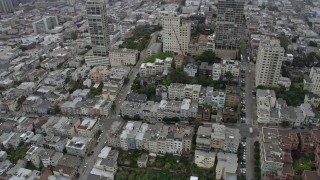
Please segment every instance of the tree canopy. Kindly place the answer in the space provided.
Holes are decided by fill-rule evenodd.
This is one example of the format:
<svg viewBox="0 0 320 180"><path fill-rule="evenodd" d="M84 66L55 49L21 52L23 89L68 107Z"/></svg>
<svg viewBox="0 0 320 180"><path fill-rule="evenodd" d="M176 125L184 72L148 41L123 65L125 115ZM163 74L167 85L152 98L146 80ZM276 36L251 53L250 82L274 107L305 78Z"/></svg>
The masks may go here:
<svg viewBox="0 0 320 180"><path fill-rule="evenodd" d="M145 61L147 63L154 63L157 58L159 59L163 59L162 60L166 58L167 57L172 57L172 53L170 52L161 52L159 53L158 53L154 55L152 55L146 58Z"/></svg>
<svg viewBox="0 0 320 180"><path fill-rule="evenodd" d="M194 58L198 61L201 62L208 62L209 64L218 63L219 63L221 59L216 57L214 52L210 51L204 51L202 54Z"/></svg>
<svg viewBox="0 0 320 180"><path fill-rule="evenodd" d="M71 39L76 40L78 36L76 32L74 31L72 32L71 33Z"/></svg>

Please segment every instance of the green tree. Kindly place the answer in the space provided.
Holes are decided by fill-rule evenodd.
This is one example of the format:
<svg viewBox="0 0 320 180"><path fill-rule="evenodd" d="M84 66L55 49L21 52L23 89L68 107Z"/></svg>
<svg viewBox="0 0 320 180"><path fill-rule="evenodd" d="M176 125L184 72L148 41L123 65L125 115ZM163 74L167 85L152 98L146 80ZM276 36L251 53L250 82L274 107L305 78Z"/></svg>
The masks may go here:
<svg viewBox="0 0 320 180"><path fill-rule="evenodd" d="M138 121L142 119L140 117L137 113L135 116L134 114L133 120L134 120Z"/></svg>
<svg viewBox="0 0 320 180"><path fill-rule="evenodd" d="M74 31L70 33L72 34L70 35L72 40L76 40L78 36L76 32Z"/></svg>
<svg viewBox="0 0 320 180"><path fill-rule="evenodd" d="M124 83L125 85L129 83L130 79L126 77L125 79L124 77Z"/></svg>
<svg viewBox="0 0 320 180"><path fill-rule="evenodd" d="M156 59L161 59L163 60L168 57L172 57L173 53L172 55L172 52L161 52L150 56L145 59L145 62L154 63Z"/></svg>
<svg viewBox="0 0 320 180"><path fill-rule="evenodd" d="M203 53L195 58L197 60L195 61L204 62L208 62L210 64L215 63L219 63L220 61L220 59L216 57L214 52L210 51L204 51Z"/></svg>
<svg viewBox="0 0 320 180"><path fill-rule="evenodd" d="M201 124L201 120L196 120L194 123L194 128L196 131Z"/></svg>
<svg viewBox="0 0 320 180"><path fill-rule="evenodd" d="M285 128L288 128L290 126L290 122L285 120L286 121L282 121L280 125Z"/></svg>
<svg viewBox="0 0 320 180"><path fill-rule="evenodd" d="M317 47L317 43L313 41L309 41L308 45L312 47Z"/></svg>
<svg viewBox="0 0 320 180"><path fill-rule="evenodd" d="M17 103L20 107L22 104L26 99L26 96L22 95L22 97L21 95L17 101Z"/></svg>
<svg viewBox="0 0 320 180"><path fill-rule="evenodd" d="M288 49L287 48L289 44L289 40L285 35L281 35L280 37L279 35L280 45L280 46L284 48L284 49Z"/></svg>
<svg viewBox="0 0 320 180"><path fill-rule="evenodd" d="M254 144L255 147L259 147L260 145L259 141L255 141Z"/></svg>
<svg viewBox="0 0 320 180"><path fill-rule="evenodd" d="M91 49L93 48L89 45L86 45L85 48L87 49Z"/></svg>
<svg viewBox="0 0 320 180"><path fill-rule="evenodd" d="M164 168L165 170L169 170L171 167L171 165L168 161L166 164L165 162Z"/></svg>
<svg viewBox="0 0 320 180"><path fill-rule="evenodd" d="M234 77L232 73L228 71L225 73L225 78L226 78L229 84L230 84Z"/></svg>
<svg viewBox="0 0 320 180"><path fill-rule="evenodd" d="M122 117L124 118L122 119L126 120L130 120L131 118L127 115L126 115Z"/></svg>
<svg viewBox="0 0 320 180"><path fill-rule="evenodd" d="M113 111L116 107L116 104L113 100L112 106L111 104L111 108Z"/></svg>
<svg viewBox="0 0 320 180"><path fill-rule="evenodd" d="M66 154L67 152L67 150L65 146L63 149L63 153Z"/></svg>

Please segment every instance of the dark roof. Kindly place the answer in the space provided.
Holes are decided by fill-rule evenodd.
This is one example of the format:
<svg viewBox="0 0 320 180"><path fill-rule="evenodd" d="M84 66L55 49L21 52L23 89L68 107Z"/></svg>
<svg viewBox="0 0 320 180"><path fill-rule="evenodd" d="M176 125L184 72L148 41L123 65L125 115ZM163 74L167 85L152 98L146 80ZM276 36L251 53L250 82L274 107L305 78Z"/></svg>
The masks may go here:
<svg viewBox="0 0 320 180"><path fill-rule="evenodd" d="M110 167L114 167L116 163L116 161L103 159L100 164L106 166Z"/></svg>
<svg viewBox="0 0 320 180"><path fill-rule="evenodd" d="M307 178L304 179L310 180L314 180L318 179L316 171L314 171L304 170L303 172L303 176Z"/></svg>
<svg viewBox="0 0 320 180"><path fill-rule="evenodd" d="M147 100L147 95L143 94L134 93L130 93L129 95L128 93L127 100L130 102L140 102L138 103L146 102Z"/></svg>

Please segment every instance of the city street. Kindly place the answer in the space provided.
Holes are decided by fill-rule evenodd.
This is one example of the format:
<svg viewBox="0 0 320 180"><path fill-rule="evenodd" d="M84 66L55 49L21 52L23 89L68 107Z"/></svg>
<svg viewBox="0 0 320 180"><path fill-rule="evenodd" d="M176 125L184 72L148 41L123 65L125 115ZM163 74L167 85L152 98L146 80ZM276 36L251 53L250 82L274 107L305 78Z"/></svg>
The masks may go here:
<svg viewBox="0 0 320 180"><path fill-rule="evenodd" d="M242 63L242 67L245 67L245 87L246 109L246 123L248 127L254 127L254 126L256 122L256 100L253 96L251 92L256 91L255 86L255 70L254 66L252 66L248 60L248 56L246 48L242 53L243 57ZM259 129L255 128L254 129L254 133L247 136L247 144L246 149L247 147L246 168L246 179L250 180L255 178L254 177L254 157L253 155L254 143L256 140L259 133Z"/></svg>
<svg viewBox="0 0 320 180"><path fill-rule="evenodd" d="M119 115L121 106L127 95L130 92L131 86L139 71L139 66L143 63L146 56L146 49L141 52L140 53L140 57L136 65L132 67L131 71L128 76L129 80L129 82L125 85L122 88L114 102L115 102L115 109L111 111L108 117L104 118L101 119L101 123L102 131L101 138L97 145L93 148L94 153L91 156L85 157L81 167L79 169L80 176L79 180L87 180L90 173L96 161L101 149L106 145L106 134L109 130L110 126L114 121L119 119ZM153 33L149 42L148 47L154 42L155 42L157 37L157 33Z"/></svg>

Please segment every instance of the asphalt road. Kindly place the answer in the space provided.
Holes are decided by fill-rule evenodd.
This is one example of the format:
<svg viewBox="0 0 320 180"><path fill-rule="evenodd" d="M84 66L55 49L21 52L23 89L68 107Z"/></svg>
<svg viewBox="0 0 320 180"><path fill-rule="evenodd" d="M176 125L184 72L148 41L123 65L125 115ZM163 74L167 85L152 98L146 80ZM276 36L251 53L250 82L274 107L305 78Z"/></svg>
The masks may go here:
<svg viewBox="0 0 320 180"><path fill-rule="evenodd" d="M244 50L242 53L243 56L242 67L245 67L245 84L246 112L246 125L249 127L254 127L256 122L256 99L252 96L252 91L256 91L255 88L255 70L252 66L248 60L247 50ZM259 132L257 128L254 128L254 132L255 133L251 134L247 131L247 144L246 149L247 147L246 164L246 179L251 180L251 179L255 179L254 176L254 156L253 158L254 143L256 140Z"/></svg>
<svg viewBox="0 0 320 180"><path fill-rule="evenodd" d="M111 111L108 117L104 118L101 119L101 122L102 132L100 140L97 145L93 148L94 153L90 156L89 157L85 157L82 164L79 169L80 175L80 180L87 180L90 173L97 159L101 149L106 145L106 134L108 131L111 125L114 121L119 119L118 115L120 111L121 106L127 95L130 92L131 86L139 71L139 66L143 63L146 56L146 50L144 50L140 52L140 57L136 65L131 68L131 71L128 76L129 80L129 82L121 88L121 90L118 95L114 102L115 102L115 109ZM154 42L156 41L157 33L151 34L151 38L149 42L148 47Z"/></svg>

